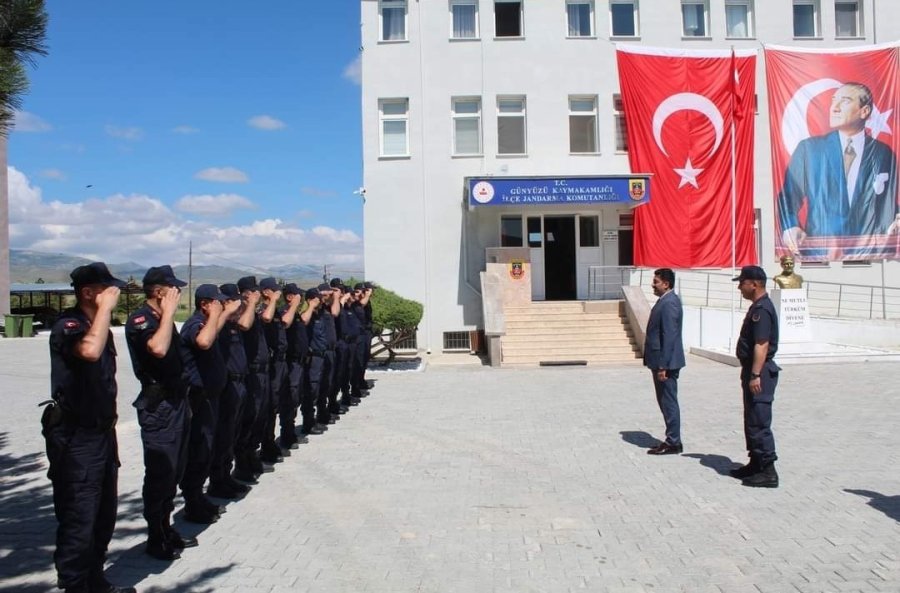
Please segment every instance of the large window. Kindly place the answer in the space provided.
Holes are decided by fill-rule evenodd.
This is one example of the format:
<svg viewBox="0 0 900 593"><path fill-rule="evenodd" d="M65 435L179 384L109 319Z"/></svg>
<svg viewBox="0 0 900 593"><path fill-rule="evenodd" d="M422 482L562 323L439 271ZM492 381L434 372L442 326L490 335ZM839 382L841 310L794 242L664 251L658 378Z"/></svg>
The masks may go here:
<svg viewBox="0 0 900 593"><path fill-rule="evenodd" d="M615 122L616 146L616 152L624 153L628 153L628 140L624 107L622 99L618 93L613 96L613 111Z"/></svg>
<svg viewBox="0 0 900 593"><path fill-rule="evenodd" d="M521 0L494 0L495 26L495 37L523 37L523 4Z"/></svg>
<svg viewBox="0 0 900 593"><path fill-rule="evenodd" d="M753 15L753 0L726 0L725 8L726 12L726 36L729 38L749 38L754 36Z"/></svg>
<svg viewBox="0 0 900 593"><path fill-rule="evenodd" d="M835 2L835 25L836 37L858 37L861 35L860 18L860 4L858 0L856 1L841 1Z"/></svg>
<svg viewBox="0 0 900 593"><path fill-rule="evenodd" d="M450 6L452 21L451 39L475 39L479 37L478 22L478 0L450 0Z"/></svg>
<svg viewBox="0 0 900 593"><path fill-rule="evenodd" d="M794 37L820 37L819 16L819 4L818 0L793 0L793 23Z"/></svg>
<svg viewBox="0 0 900 593"><path fill-rule="evenodd" d="M567 0L566 4L568 28L567 37L589 37L593 36L594 6L593 0Z"/></svg>
<svg viewBox="0 0 900 593"><path fill-rule="evenodd" d="M597 96L575 96L569 98L570 153L599 153L597 142Z"/></svg>
<svg viewBox="0 0 900 593"><path fill-rule="evenodd" d="M497 97L498 155L521 155L526 153L526 102L524 96L513 96L509 97Z"/></svg>
<svg viewBox="0 0 900 593"><path fill-rule="evenodd" d="M682 0L683 37L708 37L708 8L706 0Z"/></svg>
<svg viewBox="0 0 900 593"><path fill-rule="evenodd" d="M403 41L407 40L406 31L407 0L380 0L379 4L381 25L381 41Z"/></svg>
<svg viewBox="0 0 900 593"><path fill-rule="evenodd" d="M501 247L523 247L523 231L522 218L519 216L501 216Z"/></svg>
<svg viewBox="0 0 900 593"><path fill-rule="evenodd" d="M408 137L408 99L379 99L379 111L381 136L380 149L380 155L386 157L409 156Z"/></svg>
<svg viewBox="0 0 900 593"><path fill-rule="evenodd" d="M633 37L638 36L638 5L637 0L610 0L610 13L611 35L615 37Z"/></svg>
<svg viewBox="0 0 900 593"><path fill-rule="evenodd" d="M580 247L598 247L600 244L599 217L595 216L579 215L579 243Z"/></svg>
<svg viewBox="0 0 900 593"><path fill-rule="evenodd" d="M481 145L481 99L476 97L452 98L453 144L453 155L481 155Z"/></svg>

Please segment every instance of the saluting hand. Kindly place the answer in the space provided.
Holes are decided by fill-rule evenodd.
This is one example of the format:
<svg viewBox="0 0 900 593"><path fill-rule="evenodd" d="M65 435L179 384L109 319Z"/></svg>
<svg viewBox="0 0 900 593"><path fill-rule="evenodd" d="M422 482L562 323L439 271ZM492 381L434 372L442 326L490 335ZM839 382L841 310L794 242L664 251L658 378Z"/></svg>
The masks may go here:
<svg viewBox="0 0 900 593"><path fill-rule="evenodd" d="M169 314L173 316L176 311L179 304L181 295L180 290L176 287L169 287L161 298L160 305L163 315Z"/></svg>
<svg viewBox="0 0 900 593"><path fill-rule="evenodd" d="M242 305L242 301L236 299L234 300L228 300L224 306L224 310L225 314L229 316L236 312Z"/></svg>
<svg viewBox="0 0 900 593"><path fill-rule="evenodd" d="M95 303L98 309L101 310L111 311L116 306L121 290L115 286L109 286L95 295Z"/></svg>

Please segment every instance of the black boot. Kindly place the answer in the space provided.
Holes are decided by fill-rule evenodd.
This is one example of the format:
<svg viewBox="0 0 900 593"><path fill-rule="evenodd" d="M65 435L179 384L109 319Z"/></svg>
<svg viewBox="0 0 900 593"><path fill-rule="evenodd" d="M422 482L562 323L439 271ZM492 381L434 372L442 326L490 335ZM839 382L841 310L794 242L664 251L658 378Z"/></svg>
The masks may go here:
<svg viewBox="0 0 900 593"><path fill-rule="evenodd" d="M166 539L173 548L177 551L198 546L198 541L196 538L189 536L183 536L171 526L170 520L168 514L164 517L163 524L163 529Z"/></svg>
<svg viewBox="0 0 900 593"><path fill-rule="evenodd" d="M180 553L175 549L168 539L162 521L152 521L148 526L148 538L145 550L146 554L156 559L164 561L172 561L180 557Z"/></svg>
<svg viewBox="0 0 900 593"><path fill-rule="evenodd" d="M729 476L739 479L744 479L758 472L759 468L758 464L751 458L749 462L745 465L729 471Z"/></svg>
<svg viewBox="0 0 900 593"><path fill-rule="evenodd" d="M766 465L758 472L744 479L742 485L750 487L769 488L777 488L779 484L779 478L774 466L774 461Z"/></svg>

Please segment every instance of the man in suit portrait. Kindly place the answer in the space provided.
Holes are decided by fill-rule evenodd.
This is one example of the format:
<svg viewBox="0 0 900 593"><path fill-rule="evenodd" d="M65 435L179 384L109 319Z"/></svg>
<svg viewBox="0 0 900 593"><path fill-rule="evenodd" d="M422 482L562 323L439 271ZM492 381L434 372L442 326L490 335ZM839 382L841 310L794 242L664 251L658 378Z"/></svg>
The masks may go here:
<svg viewBox="0 0 900 593"><path fill-rule="evenodd" d="M683 311L680 299L673 291L675 276L674 272L668 268L655 269L652 285L653 293L659 298L650 313L645 339L643 362L651 371L657 400L665 422L666 428L665 440L646 452L652 455L680 454L683 449L680 430L680 414L677 383L680 370L685 364L682 336Z"/></svg>
<svg viewBox="0 0 900 593"><path fill-rule="evenodd" d="M871 90L861 83L849 82L838 88L833 95L829 112L829 125L833 130L825 135L806 138L799 143L790 160L779 197L779 218L783 244L794 254L803 254L802 247L807 237L837 237L863 240L897 231L897 159L889 146L865 133L866 123L874 110ZM807 209L805 223L800 222L800 210L805 203Z"/></svg>

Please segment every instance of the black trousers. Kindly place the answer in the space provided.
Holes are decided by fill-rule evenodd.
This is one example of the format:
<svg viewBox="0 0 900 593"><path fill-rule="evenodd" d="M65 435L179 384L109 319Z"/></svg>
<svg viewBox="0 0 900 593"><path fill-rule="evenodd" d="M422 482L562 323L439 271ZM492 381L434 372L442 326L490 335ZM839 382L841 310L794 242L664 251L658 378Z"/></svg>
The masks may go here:
<svg viewBox="0 0 900 593"><path fill-rule="evenodd" d="M236 377L229 379L224 390L219 398L218 417L214 442L210 472L210 483L222 482L230 476L235 454L235 445L243 417L245 401L247 397L244 379Z"/></svg>
<svg viewBox="0 0 900 593"><path fill-rule="evenodd" d="M268 367L251 373L247 376L247 385L248 399L246 407L251 408L253 418L247 450L255 451L262 443L268 416L267 411L270 406L269 373Z"/></svg>
<svg viewBox="0 0 900 593"><path fill-rule="evenodd" d="M321 422L327 422L330 417L330 413L328 409L330 384L333 380L334 370L334 351L326 351L320 354L313 354L310 359L309 368L309 380L310 390L316 402L316 419Z"/></svg>
<svg viewBox="0 0 900 593"><path fill-rule="evenodd" d="M46 448L49 464L48 477L52 480L54 509L58 523L54 559L60 588L73 587L87 582L92 574L101 575L106 552L115 527L117 508L117 492L118 458L116 432L114 428L101 432L93 431L65 424L50 429L45 436Z"/></svg>
<svg viewBox="0 0 900 593"><path fill-rule="evenodd" d="M303 364L298 360L290 360L288 364L287 390L284 398L280 400L279 409L279 413L282 437L293 438L295 435L295 430L297 410L301 403L304 378L304 373Z"/></svg>
<svg viewBox="0 0 900 593"><path fill-rule="evenodd" d="M362 389L368 389L365 380L365 374L370 341L367 338L367 334L364 333L356 342L353 349L350 370L350 378L351 394L357 397Z"/></svg>
<svg viewBox="0 0 900 593"><path fill-rule="evenodd" d="M335 414L339 408L337 401L337 394L340 393L345 396L349 394L350 378L351 344L343 340L337 343L335 351L335 370L334 375L335 379L331 387L329 397L329 411Z"/></svg>
<svg viewBox="0 0 900 593"><path fill-rule="evenodd" d="M751 370L750 366L743 366L741 372L741 383L743 395L744 427L746 445L751 461L761 467L765 466L777 460L774 436L771 428L772 418L772 406L778 381L780 368L771 361L767 361L760 374L761 392L755 395L749 390L749 385Z"/></svg>
<svg viewBox="0 0 900 593"><path fill-rule="evenodd" d="M190 406L183 396L161 400L155 410L137 409L138 422L141 428L141 434L145 471L142 494L144 507L143 515L149 525L159 525L174 511L174 500L178 483L183 477L187 460L187 450L192 414Z"/></svg>
<svg viewBox="0 0 900 593"><path fill-rule="evenodd" d="M275 430L277 422L277 415L282 406L282 402L289 397L288 363L284 360L273 360L271 364L271 369L269 381L270 392L269 405L265 408L266 420L262 442L262 446L270 448L275 447Z"/></svg>
<svg viewBox="0 0 900 593"><path fill-rule="evenodd" d="M188 445L187 461L183 477L179 483L187 505L203 496L203 486L210 474L217 422L218 418L219 394L215 394L211 396L207 393L193 388L189 396L192 415Z"/></svg>

